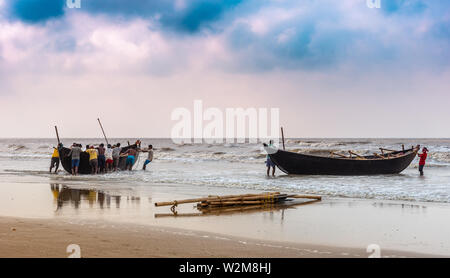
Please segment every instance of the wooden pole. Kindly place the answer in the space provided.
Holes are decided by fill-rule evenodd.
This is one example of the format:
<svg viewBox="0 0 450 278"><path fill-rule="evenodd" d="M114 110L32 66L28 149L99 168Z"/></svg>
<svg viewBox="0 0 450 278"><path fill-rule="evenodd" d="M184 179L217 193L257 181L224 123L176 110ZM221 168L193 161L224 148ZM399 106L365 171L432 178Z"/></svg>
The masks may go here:
<svg viewBox="0 0 450 278"><path fill-rule="evenodd" d="M355 155L357 157L362 159L366 159L366 158L356 153L349 150L349 152L351 155Z"/></svg>
<svg viewBox="0 0 450 278"><path fill-rule="evenodd" d="M296 194L292 195L287 195L288 198L297 198L308 199L321 200L322 198L321 196L311 195L301 195Z"/></svg>
<svg viewBox="0 0 450 278"><path fill-rule="evenodd" d="M165 206L181 204L188 203L193 203L205 201L213 201L229 199L241 198L256 197L262 198L270 196L274 196L280 194L280 192L270 192L272 193L252 194L238 195L216 196L211 196L200 198L181 200L172 201L168 202L161 202L155 203L155 206Z"/></svg>
<svg viewBox="0 0 450 278"><path fill-rule="evenodd" d="M285 150L285 143L284 136L283 127L281 127L282 142L283 146L283 150Z"/></svg>
<svg viewBox="0 0 450 278"><path fill-rule="evenodd" d="M336 153L332 151L330 151L331 156L332 155L334 155L344 158L349 158L347 156L337 153Z"/></svg>
<svg viewBox="0 0 450 278"><path fill-rule="evenodd" d="M385 159L387 158L376 153L373 153L374 156L378 158Z"/></svg>
<svg viewBox="0 0 450 278"><path fill-rule="evenodd" d="M383 153L383 149L385 151L392 152L396 152L396 150L392 150L384 148L380 148L380 149Z"/></svg>
<svg viewBox="0 0 450 278"><path fill-rule="evenodd" d="M107 144L108 146L109 143L105 133L103 127L99 118L97 119L99 123L104 136Z"/></svg>
<svg viewBox="0 0 450 278"><path fill-rule="evenodd" d="M55 126L56 136L57 136L58 146L60 144L60 140L58 131L57 126Z"/></svg>

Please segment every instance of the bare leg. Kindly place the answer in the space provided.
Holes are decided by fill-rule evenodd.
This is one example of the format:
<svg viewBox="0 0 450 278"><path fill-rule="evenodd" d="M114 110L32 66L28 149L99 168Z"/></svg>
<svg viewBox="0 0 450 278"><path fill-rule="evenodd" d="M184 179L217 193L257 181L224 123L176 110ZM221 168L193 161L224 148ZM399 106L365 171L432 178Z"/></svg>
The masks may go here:
<svg viewBox="0 0 450 278"><path fill-rule="evenodd" d="M273 167L272 174L273 177L275 174L275 167Z"/></svg>
<svg viewBox="0 0 450 278"><path fill-rule="evenodd" d="M267 167L267 176L270 176L270 167Z"/></svg>

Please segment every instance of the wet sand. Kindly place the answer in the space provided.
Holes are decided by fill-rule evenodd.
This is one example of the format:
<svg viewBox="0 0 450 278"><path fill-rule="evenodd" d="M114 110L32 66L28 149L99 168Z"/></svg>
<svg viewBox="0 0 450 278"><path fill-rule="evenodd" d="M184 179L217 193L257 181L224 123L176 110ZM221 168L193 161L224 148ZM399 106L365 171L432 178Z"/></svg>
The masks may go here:
<svg viewBox="0 0 450 278"><path fill-rule="evenodd" d="M226 189L212 192L207 188L193 193L191 189L175 191L167 184L137 187L131 187L124 184L98 184L94 185L56 180L51 183L22 178L21 182L6 181L0 182L0 257L67 257L66 246L73 243L81 245L83 257L355 257L364 258L368 257L367 247L373 244L379 245L382 257L450 256L450 225L445 220L450 217L450 208L448 204L324 197L322 201L300 206L294 205L267 207L262 209L202 214L190 204L180 205L176 216L171 215L169 207L154 207L155 202L204 196L211 194L239 194L252 192Z"/></svg>
<svg viewBox="0 0 450 278"><path fill-rule="evenodd" d="M66 249L70 244L77 244L80 248L80 257L162 257L166 258L213 257L238 258L291 257L324 258L328 257L339 258L351 257L364 258L369 256L366 250L351 248L341 248L326 246L282 242L262 241L252 239L233 237L210 233L198 233L187 230L130 224L118 224L105 221L85 223L81 225L63 221L43 219L32 219L0 217L0 257L67 257L74 252ZM382 257L430 257L427 255L407 252L383 250Z"/></svg>

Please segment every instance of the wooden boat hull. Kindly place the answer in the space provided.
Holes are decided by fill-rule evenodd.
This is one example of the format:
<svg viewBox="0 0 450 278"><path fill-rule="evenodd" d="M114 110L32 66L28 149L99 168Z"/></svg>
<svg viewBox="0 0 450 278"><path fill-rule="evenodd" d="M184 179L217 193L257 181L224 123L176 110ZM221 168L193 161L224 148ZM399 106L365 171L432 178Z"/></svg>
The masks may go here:
<svg viewBox="0 0 450 278"><path fill-rule="evenodd" d="M411 149L403 151L399 151L391 153L389 158L386 153L383 159L372 156L366 156L364 159L328 157L317 156L272 149L266 146L266 150L269 154L271 161L282 171L288 174L305 175L370 175L393 174L398 174L408 167L414 159L418 152L418 148ZM392 157L392 155L400 155L397 157Z"/></svg>
<svg viewBox="0 0 450 278"><path fill-rule="evenodd" d="M89 164L89 154L85 152L81 152L80 157L80 162L78 170L79 175L80 174L91 174L92 170L90 165ZM59 150L61 161L61 163L63 167L68 173L72 173L71 168L71 163L72 159L71 156L67 156L71 149L63 147L59 149ZM127 169L126 168L126 157L120 157L118 165L118 169L123 170ZM131 145L122 148L121 153L123 153L133 146L137 146L135 145ZM134 163L135 165L137 161L139 156L139 151L136 156L136 158Z"/></svg>

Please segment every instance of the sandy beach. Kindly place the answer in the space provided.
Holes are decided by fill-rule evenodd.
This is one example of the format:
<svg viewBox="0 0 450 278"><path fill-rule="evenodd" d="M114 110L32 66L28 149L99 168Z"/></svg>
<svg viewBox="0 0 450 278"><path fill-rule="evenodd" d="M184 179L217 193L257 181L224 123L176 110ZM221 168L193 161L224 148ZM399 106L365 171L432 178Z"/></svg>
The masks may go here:
<svg viewBox="0 0 450 278"><path fill-rule="evenodd" d="M361 258L368 257L368 253L364 250L353 248L342 248L309 244L285 243L227 236L210 233L198 233L187 230L105 222L93 222L82 225L75 224L64 221L50 220L0 217L0 257L67 257L72 253L67 251L67 247L71 244L79 244L82 257L143 257L154 258L158 257L171 258L195 257L254 258L277 257L324 258L328 257L339 258ZM384 250L383 257L429 257L430 255L407 252Z"/></svg>

